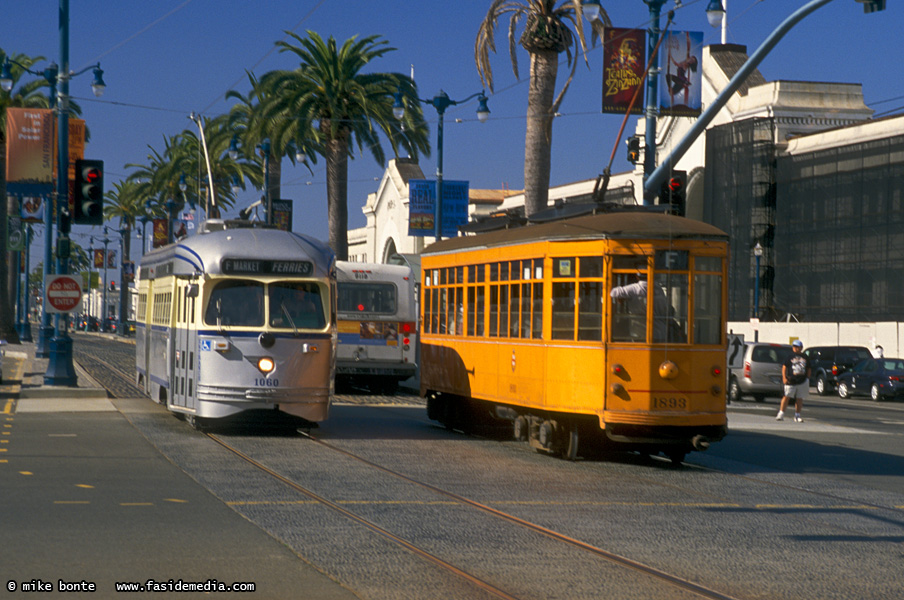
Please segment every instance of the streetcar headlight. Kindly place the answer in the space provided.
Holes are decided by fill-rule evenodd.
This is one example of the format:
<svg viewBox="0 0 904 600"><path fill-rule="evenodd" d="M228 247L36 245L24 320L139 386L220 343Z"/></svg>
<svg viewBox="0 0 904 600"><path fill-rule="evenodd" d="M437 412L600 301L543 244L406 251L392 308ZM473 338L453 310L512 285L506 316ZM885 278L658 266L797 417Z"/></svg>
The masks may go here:
<svg viewBox="0 0 904 600"><path fill-rule="evenodd" d="M258 360L257 365L258 369L263 373L269 373L275 369L275 363L273 359L269 357L262 357Z"/></svg>

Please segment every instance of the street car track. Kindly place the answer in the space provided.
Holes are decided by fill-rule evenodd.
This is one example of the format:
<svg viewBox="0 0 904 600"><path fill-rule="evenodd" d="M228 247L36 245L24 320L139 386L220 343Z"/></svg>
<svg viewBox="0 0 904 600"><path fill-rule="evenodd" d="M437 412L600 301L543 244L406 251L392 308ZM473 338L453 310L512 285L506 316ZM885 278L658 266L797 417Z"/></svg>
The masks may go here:
<svg viewBox="0 0 904 600"><path fill-rule="evenodd" d="M734 597L726 595L620 555L602 549L470 499L407 476L328 443L306 432L299 430L302 436L323 447L372 468L469 507L479 510L497 518L587 552L610 563L638 572L678 589L712 600L738 600ZM256 460L215 434L205 433L207 437L228 451L307 497L324 505L434 564L501 598L517 598L508 593L445 561L360 516L300 485Z"/></svg>

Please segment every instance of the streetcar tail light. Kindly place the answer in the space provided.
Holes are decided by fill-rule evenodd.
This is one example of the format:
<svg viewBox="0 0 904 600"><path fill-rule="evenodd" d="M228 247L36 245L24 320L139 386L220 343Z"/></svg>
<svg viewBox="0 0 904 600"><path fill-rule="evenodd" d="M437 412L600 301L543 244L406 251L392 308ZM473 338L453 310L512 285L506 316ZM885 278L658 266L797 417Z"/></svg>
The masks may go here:
<svg viewBox="0 0 904 600"><path fill-rule="evenodd" d="M712 374L717 377L721 375L722 373L722 369L718 366L713 366L712 369Z"/></svg>

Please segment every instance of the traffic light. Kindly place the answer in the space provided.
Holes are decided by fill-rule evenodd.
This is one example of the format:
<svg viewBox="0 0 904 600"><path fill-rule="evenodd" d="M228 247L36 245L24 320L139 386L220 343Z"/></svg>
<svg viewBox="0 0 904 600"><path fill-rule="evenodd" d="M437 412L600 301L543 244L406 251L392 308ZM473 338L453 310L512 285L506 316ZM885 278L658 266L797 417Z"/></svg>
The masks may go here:
<svg viewBox="0 0 904 600"><path fill-rule="evenodd" d="M667 178L663 181L660 192L660 204L670 204L672 208L672 212L680 216L684 216L685 211L687 175L686 171L678 171L676 170L671 172Z"/></svg>
<svg viewBox="0 0 904 600"><path fill-rule="evenodd" d="M115 281L110 281L109 285L109 289L111 292L116 291L116 287Z"/></svg>
<svg viewBox="0 0 904 600"><path fill-rule="evenodd" d="M77 224L88 225L103 225L103 161L80 159L75 162L74 207L73 222Z"/></svg>
<svg viewBox="0 0 904 600"><path fill-rule="evenodd" d="M633 164L637 164L640 159L640 139L637 135L627 138L626 143L628 147L627 156L627 160Z"/></svg>

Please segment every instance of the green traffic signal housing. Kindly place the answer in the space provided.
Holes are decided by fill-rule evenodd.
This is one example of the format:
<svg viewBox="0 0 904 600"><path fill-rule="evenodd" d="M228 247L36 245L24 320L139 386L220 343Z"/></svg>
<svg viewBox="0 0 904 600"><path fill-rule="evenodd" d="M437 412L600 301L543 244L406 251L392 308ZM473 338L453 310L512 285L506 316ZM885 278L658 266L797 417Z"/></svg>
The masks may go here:
<svg viewBox="0 0 904 600"><path fill-rule="evenodd" d="M103 170L103 161L98 160L78 159L75 164L74 203L73 220L74 224L89 225L103 225L103 181L104 177Z"/></svg>

